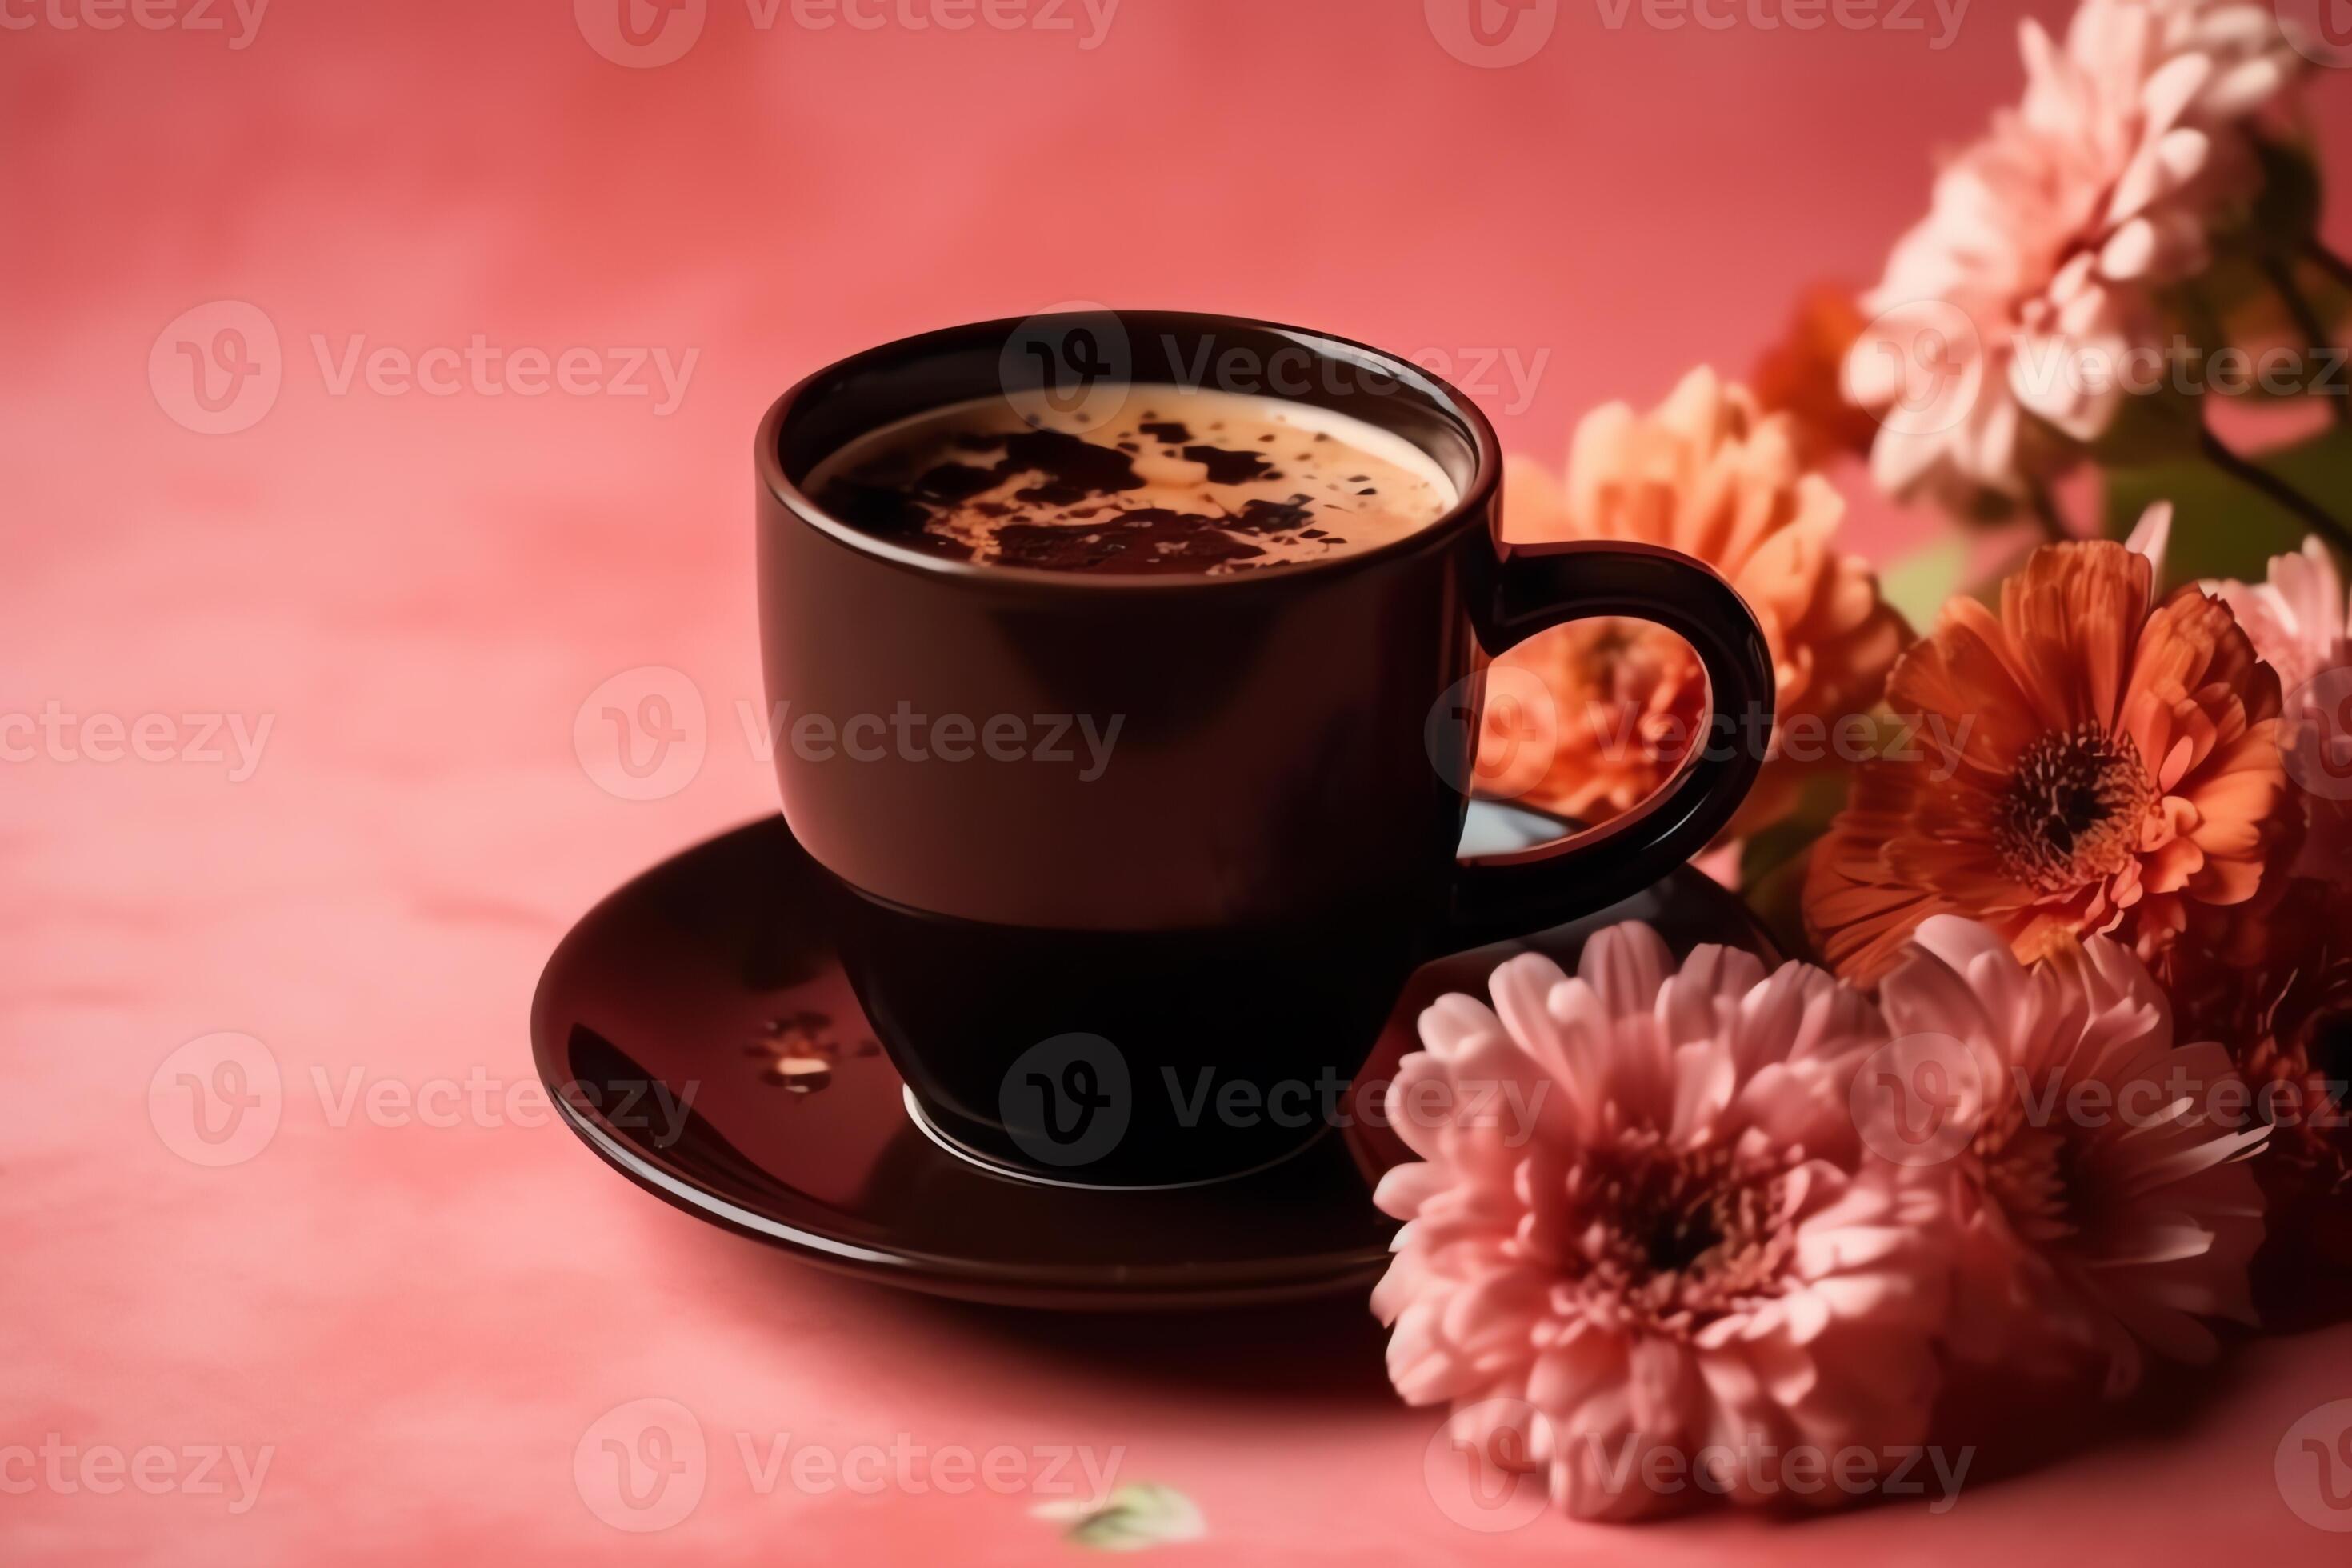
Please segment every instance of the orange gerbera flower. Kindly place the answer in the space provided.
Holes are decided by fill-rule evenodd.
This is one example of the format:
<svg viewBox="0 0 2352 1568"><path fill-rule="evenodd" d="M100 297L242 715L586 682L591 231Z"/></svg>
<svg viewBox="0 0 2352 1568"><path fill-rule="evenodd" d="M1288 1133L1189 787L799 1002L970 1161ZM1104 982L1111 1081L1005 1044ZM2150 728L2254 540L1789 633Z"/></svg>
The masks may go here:
<svg viewBox="0 0 2352 1568"><path fill-rule="evenodd" d="M1506 536L1517 542L1585 539L1636 540L1675 548L1716 568L1758 615L1774 661L1778 730L1745 723L1733 743L1772 746L1765 771L1725 837L1742 837L1782 816L1797 803L1806 773L1835 763L1827 738L1843 717L1870 711L1910 631L1883 599L1867 563L1832 546L1845 509L1838 491L1801 457L1797 427L1788 415L1761 415L1750 395L1704 367L1692 371L1656 409L1643 414L1621 402L1596 408L1577 426L1564 485L1540 466L1515 458L1507 469ZM1513 776L1528 801L1595 824L1630 809L1671 778L1708 723L1705 678L1696 655L1675 635L1643 622L1597 618L1543 633L1504 657L1503 671L1549 694L1551 711L1531 721L1525 703L1490 704L1482 743L1481 777ZM1514 769L1531 759L1532 785Z"/></svg>
<svg viewBox="0 0 2352 1568"><path fill-rule="evenodd" d="M2028 963L2079 934L2115 932L2152 961L2193 922L2217 924L2256 894L2295 833L2279 741L2280 689L2224 604L2191 588L2155 605L2149 561L2104 540L2045 545L2003 586L2000 616L1969 599L1947 606L1934 633L1905 654L1889 682L1890 705L1911 731L1907 742L1860 765L1850 803L1815 850L1805 896L1806 921L1832 966L1847 978L1872 984L1894 963L1913 929L1936 913L1965 914L1999 930Z"/></svg>
<svg viewBox="0 0 2352 1568"><path fill-rule="evenodd" d="M1822 462L1842 453L1867 458L1879 427L1879 420L1844 397L1842 382L1843 363L1866 324L1851 290L1822 283L1804 291L1785 333L1760 356L1751 377L1757 403L1766 412L1785 412L1791 419L1802 450L1807 458Z"/></svg>

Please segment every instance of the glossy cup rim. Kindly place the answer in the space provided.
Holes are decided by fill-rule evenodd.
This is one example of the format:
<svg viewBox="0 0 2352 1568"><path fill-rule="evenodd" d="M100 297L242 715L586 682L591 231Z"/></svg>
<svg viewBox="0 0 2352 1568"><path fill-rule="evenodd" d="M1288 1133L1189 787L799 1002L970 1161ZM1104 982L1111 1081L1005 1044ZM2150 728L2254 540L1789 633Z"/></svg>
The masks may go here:
<svg viewBox="0 0 2352 1568"><path fill-rule="evenodd" d="M828 364L801 378L771 405L758 426L754 458L764 492L801 523L843 546L893 565L973 586L1023 587L1054 593L1226 593L1276 590L1411 557L1450 544L1465 528L1490 515L1503 470L1499 442L1491 424L1471 398L1440 376L1382 349L1328 332L1256 319L1208 312L1122 310L1060 312L966 323L887 342ZM1127 322L1170 323L1200 330L1267 332L1286 338L1322 359L1358 363L1386 375L1459 426L1470 437L1475 456L1472 475L1451 508L1426 526L1383 544L1319 561L1238 574L1092 574L981 563L923 552L885 541L831 516L784 474L780 439L786 423L822 385L863 366L936 352L972 341L1003 341L1025 326L1106 313ZM1138 380L1137 385L1176 384Z"/></svg>

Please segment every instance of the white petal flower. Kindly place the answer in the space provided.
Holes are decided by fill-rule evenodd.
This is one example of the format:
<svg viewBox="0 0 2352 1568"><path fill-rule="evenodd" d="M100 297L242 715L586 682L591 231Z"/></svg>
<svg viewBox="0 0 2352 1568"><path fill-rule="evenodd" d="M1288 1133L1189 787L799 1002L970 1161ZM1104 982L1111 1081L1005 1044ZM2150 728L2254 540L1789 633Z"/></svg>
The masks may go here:
<svg viewBox="0 0 2352 1568"><path fill-rule="evenodd" d="M1848 396L1883 420L1872 456L1874 480L1895 494L1926 488L1959 500L1982 489L2019 496L2031 478L2063 466L2072 450L2023 416L2077 444L2095 441L2110 429L2126 395L2127 372L2161 351L2155 292L2205 268L2215 226L2231 216L2253 185L2248 121L2277 102L2295 79L2293 55L2265 8L2206 0L2083 0L2061 45L2030 19L2020 31L2027 80L2021 100L1942 170L1927 216L1894 247L1884 279L1862 303L1875 319L1852 349L1844 382ZM1934 320L1933 362L1924 356L1917 323Z"/></svg>

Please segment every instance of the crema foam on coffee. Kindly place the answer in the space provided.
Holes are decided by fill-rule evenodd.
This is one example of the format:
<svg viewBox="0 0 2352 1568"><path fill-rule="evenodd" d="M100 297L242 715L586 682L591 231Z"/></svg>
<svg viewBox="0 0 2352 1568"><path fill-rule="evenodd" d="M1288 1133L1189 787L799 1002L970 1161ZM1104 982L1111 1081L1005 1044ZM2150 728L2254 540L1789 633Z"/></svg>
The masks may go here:
<svg viewBox="0 0 2352 1568"><path fill-rule="evenodd" d="M1045 399L993 397L941 408L866 435L817 465L802 487L824 510L860 531L925 552L982 563L1101 574L1224 574L1318 562L1384 545L1429 525L1454 507L1458 491L1436 462L1404 438L1352 417L1309 405L1220 391L1140 384L1128 387L1117 411L1097 418L1101 388L1078 410L1060 411Z"/></svg>

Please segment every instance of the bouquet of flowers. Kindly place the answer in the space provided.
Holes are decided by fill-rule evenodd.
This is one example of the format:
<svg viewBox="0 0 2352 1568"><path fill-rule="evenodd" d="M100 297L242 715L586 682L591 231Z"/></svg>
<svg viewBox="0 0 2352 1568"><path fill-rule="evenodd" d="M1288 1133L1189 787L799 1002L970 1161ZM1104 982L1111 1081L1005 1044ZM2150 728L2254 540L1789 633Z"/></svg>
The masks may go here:
<svg viewBox="0 0 2352 1568"><path fill-rule="evenodd" d="M2220 1334L2307 1310L2352 1257L2352 615L2338 562L2352 542L2352 404L2336 329L2352 303L2352 268L2316 239L2318 176L2300 126L2306 59L2269 6L2230 0L2084 0L2062 40L2025 24L2023 98L1942 166L1927 216L1898 240L1874 289L1816 291L1747 389L1696 369L1654 411L1604 406L1578 426L1564 475L1515 462L1506 515L1517 537L1643 539L1708 561L1744 594L1768 634L1779 686L1773 750L1758 787L1709 859L1803 963L1705 946L1679 959L1635 924L1596 936L1572 975L1531 954L1428 1009L1391 1098L1463 1110L1395 1121L1419 1158L1388 1173L1377 1199L1406 1226L1375 1298L1399 1394L1451 1408L1452 1438L1581 1517L1641 1516L1710 1496L1744 1503L1843 1500L1868 1489L1803 1482L1798 1454L1888 1457L1937 1436L1948 1392L1990 1367L2058 1401L2126 1397L2152 1362L2211 1363ZM1673 774L1705 726L1704 678L1691 651L1657 627L1601 621L1549 632L1507 658L1552 696L1550 761L1526 797L1590 822L1627 811ZM1829 473L1851 455L1882 489L1949 519L1936 544L1880 577L1833 542L1845 506ZM1496 1082L1536 1112L1522 1127L1477 1117ZM2268 425L2294 439L2251 454L2242 432ZM1511 753L1513 712L1496 711L1486 742ZM1712 1485L1655 1484L1713 1462Z"/></svg>

